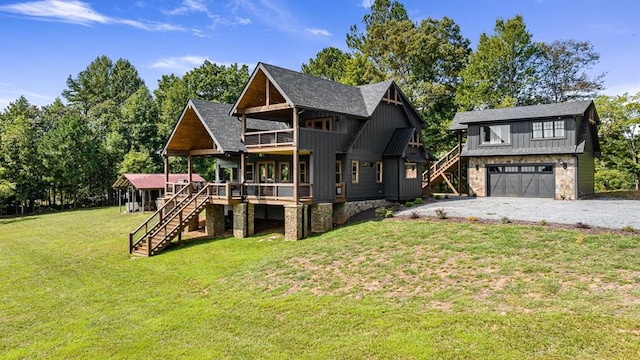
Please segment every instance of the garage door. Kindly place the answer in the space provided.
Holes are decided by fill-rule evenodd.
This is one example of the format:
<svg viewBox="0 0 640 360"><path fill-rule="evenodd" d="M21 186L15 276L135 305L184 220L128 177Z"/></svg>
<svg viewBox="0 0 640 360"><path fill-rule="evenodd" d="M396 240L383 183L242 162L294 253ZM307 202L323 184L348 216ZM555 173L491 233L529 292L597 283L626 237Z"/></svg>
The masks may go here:
<svg viewBox="0 0 640 360"><path fill-rule="evenodd" d="M489 191L487 196L520 197L537 197L554 198L555 186L554 165L524 164L521 165L487 165L488 177L487 182Z"/></svg>

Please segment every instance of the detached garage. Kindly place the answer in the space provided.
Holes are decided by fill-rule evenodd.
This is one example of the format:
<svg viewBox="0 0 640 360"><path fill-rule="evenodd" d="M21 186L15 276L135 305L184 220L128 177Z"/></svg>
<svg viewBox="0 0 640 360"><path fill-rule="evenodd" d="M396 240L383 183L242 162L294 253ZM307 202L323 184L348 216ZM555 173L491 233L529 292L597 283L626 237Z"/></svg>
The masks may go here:
<svg viewBox="0 0 640 360"><path fill-rule="evenodd" d="M575 199L594 192L594 158L600 156L600 148L597 127L600 121L594 103L590 101L573 102L465 112L456 113L450 130L467 134L467 140L460 154L462 159L468 162L469 195L568 199Z"/></svg>

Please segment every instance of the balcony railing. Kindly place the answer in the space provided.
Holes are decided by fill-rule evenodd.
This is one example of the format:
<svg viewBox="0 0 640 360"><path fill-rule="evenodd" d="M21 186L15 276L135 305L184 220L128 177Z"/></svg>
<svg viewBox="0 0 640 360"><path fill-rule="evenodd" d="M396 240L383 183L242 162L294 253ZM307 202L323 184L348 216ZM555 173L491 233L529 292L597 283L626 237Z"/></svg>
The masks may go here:
<svg viewBox="0 0 640 360"><path fill-rule="evenodd" d="M247 198L273 200L294 200L294 184L290 183L257 183L255 184L245 184L245 194ZM312 184L298 184L298 199L308 199L312 198Z"/></svg>
<svg viewBox="0 0 640 360"><path fill-rule="evenodd" d="M248 149L252 148L269 147L291 146L295 144L293 136L295 130L291 129L284 130L277 130L245 133L245 145Z"/></svg>
<svg viewBox="0 0 640 360"><path fill-rule="evenodd" d="M243 194L242 189L242 185L238 183L210 183L206 185L208 186L207 195L212 199L226 200L237 199L241 199Z"/></svg>

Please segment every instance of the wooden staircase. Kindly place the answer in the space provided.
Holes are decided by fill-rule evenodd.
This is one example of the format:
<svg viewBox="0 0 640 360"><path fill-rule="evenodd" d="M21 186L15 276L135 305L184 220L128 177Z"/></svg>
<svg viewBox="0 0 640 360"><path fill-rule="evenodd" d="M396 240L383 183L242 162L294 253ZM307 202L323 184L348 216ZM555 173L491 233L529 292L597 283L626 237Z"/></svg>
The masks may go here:
<svg viewBox="0 0 640 360"><path fill-rule="evenodd" d="M422 174L422 185L423 189L430 189L444 181L456 196L460 195L458 191L449 179L449 176L456 171L460 160L461 147L459 144L443 156Z"/></svg>
<svg viewBox="0 0 640 360"><path fill-rule="evenodd" d="M157 211L134 231L129 234L129 251L131 255L146 256L152 256L159 253L177 236L180 242L182 233L192 219L196 218L210 201L210 188L206 186L193 196L191 183L177 193L171 198Z"/></svg>

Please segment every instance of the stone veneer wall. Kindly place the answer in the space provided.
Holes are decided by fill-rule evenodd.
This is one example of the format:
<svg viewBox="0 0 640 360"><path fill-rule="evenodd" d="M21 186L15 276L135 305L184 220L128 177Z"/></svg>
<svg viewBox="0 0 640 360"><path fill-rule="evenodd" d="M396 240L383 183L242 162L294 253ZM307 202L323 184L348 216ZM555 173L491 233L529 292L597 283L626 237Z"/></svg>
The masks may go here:
<svg viewBox="0 0 640 360"><path fill-rule="evenodd" d="M331 230L333 225L333 203L320 203L311 205L311 232L322 233Z"/></svg>
<svg viewBox="0 0 640 360"><path fill-rule="evenodd" d="M284 205L284 211L285 225L284 223L285 231L285 240L293 241L303 239L303 215L304 205Z"/></svg>
<svg viewBox="0 0 640 360"><path fill-rule="evenodd" d="M352 216L363 211L373 208L383 207L388 205L390 203L386 200L382 199L378 199L374 200L368 200L339 203L334 204L333 209L333 223L338 224L343 224Z"/></svg>
<svg viewBox="0 0 640 360"><path fill-rule="evenodd" d="M483 197L487 196L487 188L486 190L487 178L486 165L499 164L555 164L555 199L565 199L572 200L576 199L576 156L569 154L557 154L555 155L537 155L515 156L475 157L469 157L468 178L471 195L475 194L476 196ZM562 162L567 162L567 167L565 170L561 165ZM479 164L479 170L475 168L476 164Z"/></svg>

